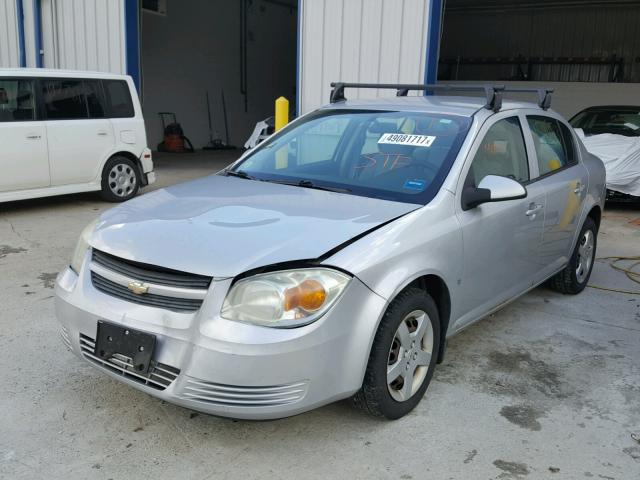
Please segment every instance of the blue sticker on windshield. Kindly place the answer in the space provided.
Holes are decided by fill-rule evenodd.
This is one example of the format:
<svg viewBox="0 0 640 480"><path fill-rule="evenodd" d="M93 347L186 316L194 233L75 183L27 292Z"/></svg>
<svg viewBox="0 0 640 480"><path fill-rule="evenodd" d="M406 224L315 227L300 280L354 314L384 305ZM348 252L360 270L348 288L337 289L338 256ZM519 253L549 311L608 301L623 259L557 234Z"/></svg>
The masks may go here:
<svg viewBox="0 0 640 480"><path fill-rule="evenodd" d="M426 181L421 179L414 179L412 180L408 180L404 183L403 188L406 189L418 191L422 191L424 190L426 185Z"/></svg>

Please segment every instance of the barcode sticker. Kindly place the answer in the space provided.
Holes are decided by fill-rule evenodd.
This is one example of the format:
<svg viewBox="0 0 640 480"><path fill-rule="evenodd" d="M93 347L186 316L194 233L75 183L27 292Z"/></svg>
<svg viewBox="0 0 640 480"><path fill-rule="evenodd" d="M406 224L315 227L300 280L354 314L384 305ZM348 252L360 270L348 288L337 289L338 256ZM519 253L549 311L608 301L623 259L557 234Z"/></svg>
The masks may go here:
<svg viewBox="0 0 640 480"><path fill-rule="evenodd" d="M389 144L413 146L430 147L436 139L436 136L416 135L407 134L389 133L385 133L378 139L378 144Z"/></svg>

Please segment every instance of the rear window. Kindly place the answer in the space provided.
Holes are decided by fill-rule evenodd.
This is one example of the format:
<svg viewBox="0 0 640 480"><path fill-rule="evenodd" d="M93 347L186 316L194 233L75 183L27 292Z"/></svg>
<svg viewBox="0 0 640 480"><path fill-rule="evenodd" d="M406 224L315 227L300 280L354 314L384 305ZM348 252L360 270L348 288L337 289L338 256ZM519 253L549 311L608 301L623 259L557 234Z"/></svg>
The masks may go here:
<svg viewBox="0 0 640 480"><path fill-rule="evenodd" d="M471 118L435 113L387 111L333 110L315 113L292 125L259 147L235 168L261 180L288 183L311 182L315 187L339 189L352 194L409 203L426 204L435 196L455 159L471 124Z"/></svg>
<svg viewBox="0 0 640 480"><path fill-rule="evenodd" d="M109 116L113 118L128 118L134 116L134 110L129 88L127 82L119 80L104 80L103 83Z"/></svg>
<svg viewBox="0 0 640 480"><path fill-rule="evenodd" d="M0 122L10 122L34 120L36 111L35 104L34 80L25 79L0 79Z"/></svg>

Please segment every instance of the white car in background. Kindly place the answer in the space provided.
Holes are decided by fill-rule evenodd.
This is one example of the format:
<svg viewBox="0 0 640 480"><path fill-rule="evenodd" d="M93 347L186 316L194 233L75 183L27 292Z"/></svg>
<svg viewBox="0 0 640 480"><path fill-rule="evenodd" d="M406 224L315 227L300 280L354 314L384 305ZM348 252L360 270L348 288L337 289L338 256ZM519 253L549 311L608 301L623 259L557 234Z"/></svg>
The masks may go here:
<svg viewBox="0 0 640 480"><path fill-rule="evenodd" d="M155 182L151 150L147 148L146 133L141 108L133 81L130 76L70 71L38 69L0 69L0 172L0 202L89 191L100 191L105 200L113 202L125 201L135 196L139 188Z"/></svg>
<svg viewBox="0 0 640 480"><path fill-rule="evenodd" d="M607 176L607 199L614 201L640 201L640 106L594 106L583 110L570 119L570 123L577 132L589 152L597 156L604 162Z"/></svg>

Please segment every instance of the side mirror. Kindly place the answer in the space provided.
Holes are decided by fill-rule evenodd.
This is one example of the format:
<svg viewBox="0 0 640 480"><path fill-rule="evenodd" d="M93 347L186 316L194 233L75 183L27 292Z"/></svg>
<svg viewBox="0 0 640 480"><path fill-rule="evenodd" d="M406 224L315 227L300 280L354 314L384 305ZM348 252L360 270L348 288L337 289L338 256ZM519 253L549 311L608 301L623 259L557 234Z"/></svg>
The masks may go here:
<svg viewBox="0 0 640 480"><path fill-rule="evenodd" d="M515 180L507 177L492 175L487 175L482 179L477 187L466 187L462 193L462 206L463 210L468 210L476 207L483 203L504 201L524 198L528 195L525 187Z"/></svg>

